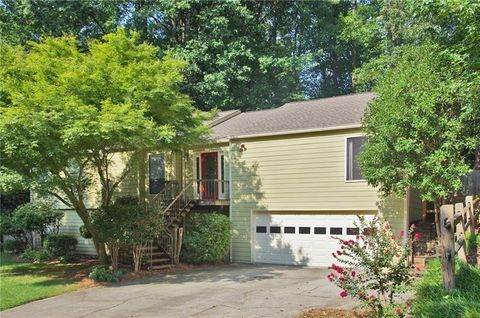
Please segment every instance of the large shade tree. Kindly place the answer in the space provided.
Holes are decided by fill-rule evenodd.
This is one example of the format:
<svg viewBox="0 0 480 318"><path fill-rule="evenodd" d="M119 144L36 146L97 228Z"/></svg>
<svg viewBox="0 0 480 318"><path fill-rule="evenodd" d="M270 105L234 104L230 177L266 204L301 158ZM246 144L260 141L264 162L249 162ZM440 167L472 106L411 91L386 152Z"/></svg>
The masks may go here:
<svg viewBox="0 0 480 318"><path fill-rule="evenodd" d="M116 33L106 35L100 40L88 40L88 52L80 48L74 37L47 38L40 43L32 43L26 48L2 45L0 55L0 99L1 171L0 184L3 190L10 190L23 184L39 194L48 193L76 211L91 234L100 259L106 261L104 245L99 238L98 230L92 225L88 211L86 190L94 183L100 183L100 206L109 206L114 192L129 173L137 155L143 149L151 147L176 148L194 142L206 134L207 128L203 126L203 115L193 107L190 98L178 91L183 80L182 73L185 63L172 58L168 53L159 59L157 49L151 45L139 43L137 33L129 35L120 28ZM121 173L113 174L111 168L113 155L119 152L128 152L130 159Z"/></svg>

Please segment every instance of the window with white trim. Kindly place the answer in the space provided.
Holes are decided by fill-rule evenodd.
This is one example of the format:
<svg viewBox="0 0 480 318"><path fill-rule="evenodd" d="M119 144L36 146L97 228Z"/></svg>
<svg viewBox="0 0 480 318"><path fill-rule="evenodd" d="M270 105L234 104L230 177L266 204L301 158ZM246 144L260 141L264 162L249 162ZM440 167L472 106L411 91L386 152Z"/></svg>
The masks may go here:
<svg viewBox="0 0 480 318"><path fill-rule="evenodd" d="M357 137L348 137L346 140L346 181L354 181L365 180L360 170L358 162L358 155L360 154L365 138L366 137L361 136Z"/></svg>

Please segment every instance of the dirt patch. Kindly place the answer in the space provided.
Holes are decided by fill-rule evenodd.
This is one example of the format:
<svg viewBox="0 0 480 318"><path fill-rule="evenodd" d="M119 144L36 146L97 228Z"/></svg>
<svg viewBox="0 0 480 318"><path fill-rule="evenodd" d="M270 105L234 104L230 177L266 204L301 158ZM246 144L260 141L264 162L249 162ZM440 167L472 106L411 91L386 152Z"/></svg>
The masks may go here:
<svg viewBox="0 0 480 318"><path fill-rule="evenodd" d="M329 308L314 308L316 309L311 309L299 315L294 318L367 318L368 316L366 312L362 311L352 310L348 310Z"/></svg>

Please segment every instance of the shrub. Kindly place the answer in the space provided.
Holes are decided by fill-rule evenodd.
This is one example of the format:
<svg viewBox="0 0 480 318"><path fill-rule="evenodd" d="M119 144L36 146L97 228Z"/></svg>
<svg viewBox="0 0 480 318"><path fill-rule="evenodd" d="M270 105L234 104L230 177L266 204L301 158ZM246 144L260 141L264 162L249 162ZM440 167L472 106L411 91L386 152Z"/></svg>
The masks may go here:
<svg viewBox="0 0 480 318"><path fill-rule="evenodd" d="M26 247L24 242L19 240L8 240L3 243L2 246L5 252L10 253L16 253L14 254L20 253L24 251Z"/></svg>
<svg viewBox="0 0 480 318"><path fill-rule="evenodd" d="M0 229L3 234L13 236L15 239L23 241L26 245L33 246L33 241L32 232L39 232L42 238L49 234L57 234L60 222L64 215L63 212L54 209L53 203L46 201L42 201L38 200L24 204L15 209L11 215L3 215L1 218Z"/></svg>
<svg viewBox="0 0 480 318"><path fill-rule="evenodd" d="M118 282L122 274L122 271L118 270L112 270L108 268L105 266L96 266L94 267L93 267L89 275L90 278L96 281L105 282Z"/></svg>
<svg viewBox="0 0 480 318"><path fill-rule="evenodd" d="M32 262L39 262L46 261L50 259L51 259L51 255L44 249L31 249L29 248L24 251L20 256L21 259L25 261Z"/></svg>
<svg viewBox="0 0 480 318"><path fill-rule="evenodd" d="M113 204L108 207L95 211L92 215L92 223L99 229L100 237L107 245L110 252L111 262L113 270L118 269L118 254L121 247L131 248L133 252L134 270L139 271L146 244L157 236L163 225L163 216L153 209L143 204L139 204L137 198L131 197L118 197Z"/></svg>
<svg viewBox="0 0 480 318"><path fill-rule="evenodd" d="M187 263L198 264L223 260L227 254L230 244L230 222L227 216L215 213L204 214L196 213L190 215L181 254L181 260Z"/></svg>
<svg viewBox="0 0 480 318"><path fill-rule="evenodd" d="M92 238L92 234L90 232L86 227L87 226L83 225L79 227L79 231L81 236L86 239L90 239Z"/></svg>
<svg viewBox="0 0 480 318"><path fill-rule="evenodd" d="M374 217L372 221L366 222L363 217L359 217L359 221L354 225L359 228L359 233L354 240L345 241L337 237L341 244L340 249L331 254L344 266L333 264L330 268L334 270L328 275L328 279L343 290L340 294L342 298L349 295L359 300L363 306L373 311L376 317L403 317L407 315L406 308L402 305L396 303L398 296L406 291L406 287L411 284L413 276L407 262L408 257L411 251L411 240L403 240L404 233L395 236L391 230L391 226L382 218Z"/></svg>
<svg viewBox="0 0 480 318"><path fill-rule="evenodd" d="M55 234L47 237L44 241L43 245L46 250L52 255L58 257L69 255L73 254L76 248L78 241L74 236L65 234Z"/></svg>

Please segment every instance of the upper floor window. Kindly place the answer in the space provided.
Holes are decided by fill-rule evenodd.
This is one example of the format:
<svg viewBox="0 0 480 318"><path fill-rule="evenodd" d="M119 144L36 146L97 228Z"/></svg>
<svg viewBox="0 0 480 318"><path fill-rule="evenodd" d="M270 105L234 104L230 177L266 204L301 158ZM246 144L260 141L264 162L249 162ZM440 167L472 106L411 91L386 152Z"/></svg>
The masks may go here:
<svg viewBox="0 0 480 318"><path fill-rule="evenodd" d="M158 194L165 186L165 161L163 155L149 155L149 194Z"/></svg>
<svg viewBox="0 0 480 318"><path fill-rule="evenodd" d="M360 170L358 162L358 156L360 152L365 139L366 138L362 136L357 137L348 137L346 141L346 181L352 181L365 180Z"/></svg>

